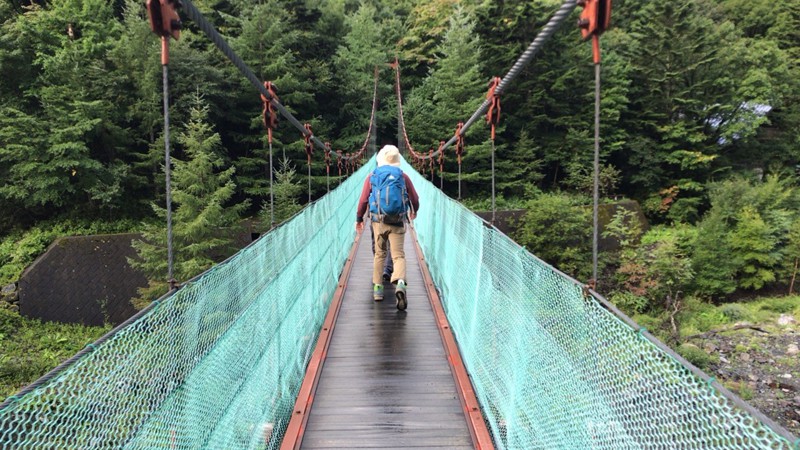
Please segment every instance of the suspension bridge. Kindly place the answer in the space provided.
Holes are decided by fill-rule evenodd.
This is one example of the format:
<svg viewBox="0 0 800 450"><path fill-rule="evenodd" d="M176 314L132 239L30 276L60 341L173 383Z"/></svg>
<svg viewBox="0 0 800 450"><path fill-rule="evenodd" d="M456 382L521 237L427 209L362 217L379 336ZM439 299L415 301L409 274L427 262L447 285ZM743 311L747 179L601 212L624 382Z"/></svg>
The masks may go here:
<svg viewBox="0 0 800 450"><path fill-rule="evenodd" d="M353 448L654 449L799 449L798 439L669 349L590 288L543 262L445 194L404 160L403 166L420 195L422 207L406 238L409 295L407 311L398 311L390 301L373 302L371 292L372 255L367 236L355 233L353 216L364 179L376 165L374 156L358 168L372 133L359 152L336 156L352 175L328 193L227 260L162 297L57 368L0 404L0 449L234 449ZM306 145L331 150L279 104L269 84L260 82L188 0L183 0L183 9L261 92L268 131L280 112L305 135ZM577 4L567 0L504 78L492 84L498 96ZM429 164L454 142L460 157L464 130L486 112L497 117L499 106L492 95L437 153L417 154L400 122L409 156ZM173 33L162 25L164 41ZM158 20L176 18L164 13Z"/></svg>

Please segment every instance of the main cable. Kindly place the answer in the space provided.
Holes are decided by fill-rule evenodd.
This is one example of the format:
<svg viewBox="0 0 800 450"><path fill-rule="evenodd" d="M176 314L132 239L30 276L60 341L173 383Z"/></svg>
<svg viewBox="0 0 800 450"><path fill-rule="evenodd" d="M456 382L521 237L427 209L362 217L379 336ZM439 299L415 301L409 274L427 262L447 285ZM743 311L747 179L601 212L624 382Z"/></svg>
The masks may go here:
<svg viewBox="0 0 800 450"><path fill-rule="evenodd" d="M566 0L537 35L534 40L518 59L512 67L502 79L495 91L497 95L502 94L505 90L529 63L546 42L565 21L572 12L578 5L576 0ZM477 119L485 114L491 103L487 98L479 107L461 128L462 137L467 130ZM457 141L457 136L454 135L441 147L430 156L424 156L420 155L421 160L436 156Z"/></svg>
<svg viewBox="0 0 800 450"><path fill-rule="evenodd" d="M224 39L193 4L190 0L181 0L183 7L188 15L211 40L217 47L239 70L261 94L265 96L274 107L293 125L306 137L308 133L305 128L282 104L272 97L250 68L244 62L233 50ZM324 151L325 147L323 142L311 133L311 139L315 145ZM347 158L337 154L338 158Z"/></svg>

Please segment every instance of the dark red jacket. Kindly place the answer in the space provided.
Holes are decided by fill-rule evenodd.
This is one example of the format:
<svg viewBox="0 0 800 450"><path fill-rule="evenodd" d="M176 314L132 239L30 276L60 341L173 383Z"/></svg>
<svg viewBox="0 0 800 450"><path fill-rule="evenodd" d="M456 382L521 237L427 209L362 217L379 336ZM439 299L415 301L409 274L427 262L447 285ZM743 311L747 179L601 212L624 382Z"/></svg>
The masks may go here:
<svg viewBox="0 0 800 450"><path fill-rule="evenodd" d="M365 179L358 205L356 222L362 222L364 216L368 210L369 195L371 190L370 175ZM418 195L408 175L404 173L403 175L407 191L408 197L414 212L419 211L419 200Z"/></svg>

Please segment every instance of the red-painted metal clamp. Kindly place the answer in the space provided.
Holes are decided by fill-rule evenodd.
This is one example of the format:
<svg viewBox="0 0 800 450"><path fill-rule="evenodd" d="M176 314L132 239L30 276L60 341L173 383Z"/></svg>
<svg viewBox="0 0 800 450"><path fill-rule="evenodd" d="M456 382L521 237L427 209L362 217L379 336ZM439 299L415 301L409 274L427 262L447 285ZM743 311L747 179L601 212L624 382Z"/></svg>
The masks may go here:
<svg viewBox="0 0 800 450"><path fill-rule="evenodd" d="M490 82L489 89L487 93L487 100L489 100L489 107L486 116L487 123L489 123L491 127L491 139L494 140L495 138L496 125L499 124L501 108L499 95L495 92L501 81L500 77L493 77Z"/></svg>
<svg viewBox="0 0 800 450"><path fill-rule="evenodd" d="M578 21L578 26L581 30L582 38L586 40L592 37L594 64L600 64L600 58L599 36L605 32L609 27L611 14L611 0L578 0L577 4L583 8L583 10Z"/></svg>
<svg viewBox="0 0 800 450"><path fill-rule="evenodd" d="M462 133L463 128L464 124L463 122L459 122L457 126L456 133L455 132L456 140L456 150L455 150L457 157L459 166L462 162L462 157L464 150L464 137Z"/></svg>
<svg viewBox="0 0 800 450"><path fill-rule="evenodd" d="M178 41L182 24L177 9L182 6L178 0L147 0L146 7L151 29L155 33L160 36L165 37L171 36Z"/></svg>
<svg viewBox="0 0 800 450"><path fill-rule="evenodd" d="M444 141L440 141L438 152L439 152L438 159L440 171L440 176L443 172L444 152L444 146L445 142Z"/></svg>
<svg viewBox="0 0 800 450"><path fill-rule="evenodd" d="M313 134L311 126L308 122L304 126L306 133L304 133L305 149L307 155L307 159L309 166L311 163L311 157L313 153L313 145L311 141Z"/></svg>
<svg viewBox="0 0 800 450"><path fill-rule="evenodd" d="M326 167L326 172L329 176L330 172L331 154L331 146L330 142L325 142L324 146L325 146L324 152L326 153L324 155Z"/></svg>
<svg viewBox="0 0 800 450"><path fill-rule="evenodd" d="M263 94L260 95L263 104L262 115L262 122L267 130L268 132L268 139L271 144L272 142L272 136L273 130L277 127L278 119L277 112L269 99L279 100L276 93L276 89L273 83L265 80L264 85L265 89L269 92L270 98L268 98Z"/></svg>

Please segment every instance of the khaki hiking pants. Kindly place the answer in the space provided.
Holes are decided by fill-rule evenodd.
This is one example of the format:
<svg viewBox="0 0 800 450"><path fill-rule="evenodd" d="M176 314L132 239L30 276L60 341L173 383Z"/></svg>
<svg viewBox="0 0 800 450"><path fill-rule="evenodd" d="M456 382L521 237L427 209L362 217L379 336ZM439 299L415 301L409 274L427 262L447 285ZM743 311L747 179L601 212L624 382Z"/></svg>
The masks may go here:
<svg viewBox="0 0 800 450"><path fill-rule="evenodd" d="M394 269L392 274L391 281L393 283L400 279L405 279L406 275L406 267L404 249L404 242L406 230L404 224L396 225L392 225L376 222L372 222L372 229L375 240L375 249L372 280L374 284L383 284L382 277L387 250L387 241L390 246Z"/></svg>

